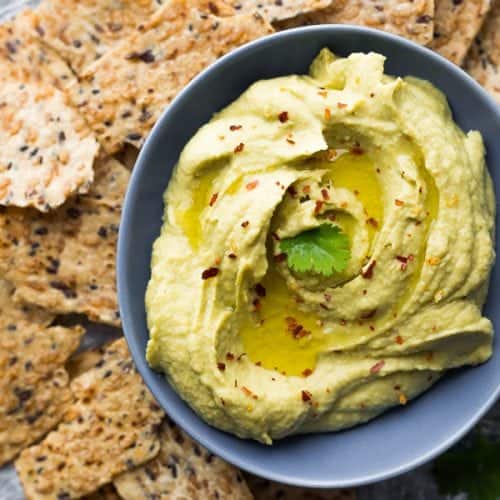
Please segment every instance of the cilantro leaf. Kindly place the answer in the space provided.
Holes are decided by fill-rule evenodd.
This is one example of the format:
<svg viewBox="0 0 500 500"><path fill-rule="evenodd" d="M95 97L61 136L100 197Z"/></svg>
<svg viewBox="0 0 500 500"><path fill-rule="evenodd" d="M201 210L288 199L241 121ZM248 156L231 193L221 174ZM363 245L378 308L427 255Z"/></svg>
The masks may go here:
<svg viewBox="0 0 500 500"><path fill-rule="evenodd" d="M283 252L287 254L287 262L289 267L296 272L312 272L321 274L325 276L332 276L335 272L340 273L346 269L350 256L349 240L339 227L328 224L322 224L314 229L303 232L292 238L284 239L280 242L280 247Z"/></svg>
<svg viewBox="0 0 500 500"><path fill-rule="evenodd" d="M441 494L455 495L461 493L466 493L468 500L500 500L500 442L489 442L484 437L478 436L470 446L451 450L436 460L433 471Z"/></svg>

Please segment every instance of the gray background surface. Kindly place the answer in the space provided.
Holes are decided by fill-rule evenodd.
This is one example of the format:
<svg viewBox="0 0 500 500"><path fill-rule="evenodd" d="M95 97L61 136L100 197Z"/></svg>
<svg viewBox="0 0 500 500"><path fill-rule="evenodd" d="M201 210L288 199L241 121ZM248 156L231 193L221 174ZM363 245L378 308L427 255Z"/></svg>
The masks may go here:
<svg viewBox="0 0 500 500"><path fill-rule="evenodd" d="M431 473L431 463L409 473L391 480L360 488L359 489L359 500L436 500L446 498L438 494L437 488ZM15 472L12 466L0 467L0 500L23 500L24 496ZM500 401L480 423L479 427L482 433L500 439ZM112 329L95 325L89 324L87 334L84 340L84 347L90 347L104 342L113 335ZM38 0L0 0L0 21L9 18L24 7L37 5ZM399 444L405 447L405 442ZM465 498L462 496L454 498Z"/></svg>

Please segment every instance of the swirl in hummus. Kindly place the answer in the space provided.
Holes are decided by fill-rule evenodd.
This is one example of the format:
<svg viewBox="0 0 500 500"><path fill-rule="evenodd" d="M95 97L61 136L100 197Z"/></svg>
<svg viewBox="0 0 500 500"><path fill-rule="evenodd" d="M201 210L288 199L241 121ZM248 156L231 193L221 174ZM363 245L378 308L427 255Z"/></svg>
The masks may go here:
<svg viewBox="0 0 500 500"><path fill-rule="evenodd" d="M150 336L146 355L151 366L164 372L175 389L208 423L237 435L267 443L291 434L336 430L367 421L392 406L404 404L427 389L449 368L482 363L492 354L492 324L481 312L494 255L493 242L495 200L491 180L485 166L483 141L478 132L463 133L454 122L444 96L428 82L412 78L395 78L384 74L384 57L374 53L338 58L325 48L312 64L309 76L288 76L257 82L195 134L183 151L165 196L166 210L162 231L154 246L151 277L146 298ZM292 270L279 242L325 224L339 227L349 240L350 256L346 269L328 276Z"/></svg>

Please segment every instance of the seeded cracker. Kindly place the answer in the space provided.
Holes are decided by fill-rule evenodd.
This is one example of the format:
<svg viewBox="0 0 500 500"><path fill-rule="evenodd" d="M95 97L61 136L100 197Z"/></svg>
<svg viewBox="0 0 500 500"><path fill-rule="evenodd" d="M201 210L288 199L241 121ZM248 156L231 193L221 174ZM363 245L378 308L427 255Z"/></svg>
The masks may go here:
<svg viewBox="0 0 500 500"><path fill-rule="evenodd" d="M434 0L337 0L328 8L315 13L302 15L282 23L276 23L276 28L285 29L310 24L349 24L360 25L379 29L400 35L422 44L427 44L431 42L433 35Z"/></svg>
<svg viewBox="0 0 500 500"><path fill-rule="evenodd" d="M66 408L71 402L72 396L68 386L68 375L63 367L66 360L78 347L83 331L80 327L69 328L59 327L48 327L54 317L36 308L20 307L13 303L12 296L13 288L5 281L0 279L0 371L2 375L0 379L0 465L4 464L15 457L21 450L39 439L60 421Z"/></svg>
<svg viewBox="0 0 500 500"><path fill-rule="evenodd" d="M471 44L481 27L489 11L491 3L490 0L436 0L436 9L434 27L434 39L429 47L437 51L442 55L458 65L462 64L469 48Z"/></svg>
<svg viewBox="0 0 500 500"><path fill-rule="evenodd" d="M282 500L356 500L356 490L341 490L313 489L296 487L285 485L247 474L247 481L254 496L255 500L277 499Z"/></svg>
<svg viewBox="0 0 500 500"><path fill-rule="evenodd" d="M23 36L15 22L0 26L0 205L31 206L43 211L59 206L73 193L87 191L93 179L93 162L98 150L98 144L84 120L79 113L67 104L66 97L58 88L73 79L67 66L51 52Z"/></svg>
<svg viewBox="0 0 500 500"><path fill-rule="evenodd" d="M63 422L40 443L23 451L15 465L27 497L36 499L77 498L95 491L101 486L111 481L114 476L138 466L155 457L160 447L158 436L159 426L163 413L143 383L132 362L124 338L110 345L98 366L73 380L70 387L76 398L75 403L67 410Z"/></svg>
<svg viewBox="0 0 500 500"><path fill-rule="evenodd" d="M271 22L283 21L298 16L296 15L312 12L330 6L333 0L282 0L278 1L274 0L233 0L231 3L236 10L240 12L247 12L249 13L257 11L265 18Z"/></svg>
<svg viewBox="0 0 500 500"><path fill-rule="evenodd" d="M209 499L240 500L253 498L239 470L221 460L193 441L167 417L162 424L160 437L161 448L157 457L140 468L123 474L114 479L114 483L120 496L125 500L148 500L153 498L159 500L178 499L201 500Z"/></svg>
<svg viewBox="0 0 500 500"><path fill-rule="evenodd" d="M198 5L204 6L204 2L170 0L157 12L141 32L133 35L108 53L86 71L79 84L70 88L71 99L86 117L100 142L109 153L116 152L126 143L139 147L165 107L194 76L219 57L240 45L271 32L272 28L259 16L253 14L223 17L212 14L225 10L225 5L208 1L208 6L202 10L192 7Z"/></svg>
<svg viewBox="0 0 500 500"><path fill-rule="evenodd" d="M468 55L464 65L467 72L489 91L496 100L500 103L500 0L495 0L491 11L479 35L474 42Z"/></svg>
<svg viewBox="0 0 500 500"><path fill-rule="evenodd" d="M147 21L161 4L162 0L44 0L34 11L25 17L28 27L33 35L37 36L58 53L72 68L78 75L87 67L122 40L134 31L137 26Z"/></svg>
<svg viewBox="0 0 500 500"><path fill-rule="evenodd" d="M116 294L115 271L116 245L122 202L130 172L116 160L111 159L96 164L96 181L87 195L74 197L56 210L46 214L30 209L4 208L0 215L0 270L16 287L15 300L38 305L56 313L81 313L96 321L116 325L120 324Z"/></svg>

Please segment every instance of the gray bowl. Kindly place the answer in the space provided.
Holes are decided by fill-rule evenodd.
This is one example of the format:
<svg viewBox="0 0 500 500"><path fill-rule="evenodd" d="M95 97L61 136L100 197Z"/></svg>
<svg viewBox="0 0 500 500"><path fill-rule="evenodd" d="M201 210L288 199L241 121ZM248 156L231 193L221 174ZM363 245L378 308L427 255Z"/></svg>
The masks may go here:
<svg viewBox="0 0 500 500"><path fill-rule="evenodd" d="M207 425L183 402L162 376L149 368L145 358L145 350L148 339L144 300L145 289L150 275L151 246L160 232L163 210L162 196L183 146L212 115L235 99L251 84L260 79L307 72L308 66L320 49L326 46L341 56L357 51L375 51L387 55L386 72L395 75L412 75L429 80L447 95L456 120L463 130L477 129L482 133L487 147L488 163L496 188L500 193L500 110L482 88L460 69L433 52L396 36L360 27L323 25L292 30L266 37L243 47L222 58L192 81L171 104L155 126L142 150L132 176L124 206L118 248L118 289L124 331L135 362L146 383L165 411L191 436L216 454L247 471L281 482L312 487L344 487L364 484L388 478L409 470L435 457L463 436L494 403L500 392L500 340L496 335L494 357L480 367L456 370L423 395L406 407L392 410L369 423L343 432L291 437L278 441L271 447L236 438ZM486 313L500 331L500 310L494 306L500 302L500 269L497 265L493 271Z"/></svg>

